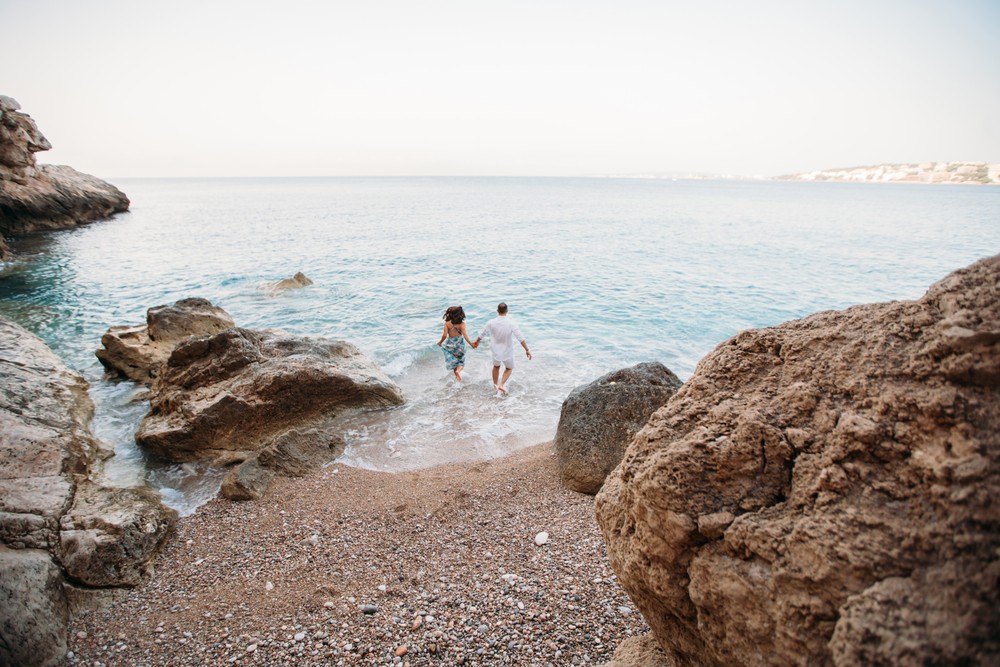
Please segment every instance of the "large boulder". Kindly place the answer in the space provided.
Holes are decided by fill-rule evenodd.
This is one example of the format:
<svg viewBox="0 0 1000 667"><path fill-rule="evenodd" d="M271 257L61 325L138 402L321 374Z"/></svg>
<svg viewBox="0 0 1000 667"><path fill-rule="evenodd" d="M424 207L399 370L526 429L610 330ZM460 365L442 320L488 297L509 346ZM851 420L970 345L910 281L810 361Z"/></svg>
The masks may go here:
<svg viewBox="0 0 1000 667"><path fill-rule="evenodd" d="M352 344L272 330L260 331L232 328L212 336L187 339L174 350L152 386L151 407L136 433L137 442L155 455L175 461L207 460L219 465L248 460L281 440L282 434L297 429L309 430L347 411L395 406L403 402L400 388Z"/></svg>
<svg viewBox="0 0 1000 667"><path fill-rule="evenodd" d="M144 383L151 383L164 363L179 343L189 337L211 335L234 326L234 320L226 311L201 298L186 298L169 305L156 306L147 310L146 324L137 326L112 326L102 337L102 348L96 351L96 356L106 368L132 380Z"/></svg>
<svg viewBox="0 0 1000 667"><path fill-rule="evenodd" d="M147 489L110 489L95 484L102 460L110 455L89 432L93 409L86 381L63 364L40 339L13 323L0 317L0 544L0 664L53 664L65 651L70 602L65 591L67 584L94 587L132 586L149 566L176 520L176 513L161 504L157 494Z"/></svg>
<svg viewBox="0 0 1000 667"><path fill-rule="evenodd" d="M596 498L596 512L615 572L667 653L683 665L997 664L1000 660L1000 430L1000 264L999 255L947 276L917 301L860 306L737 335L702 360L693 376L638 434Z"/></svg>
<svg viewBox="0 0 1000 667"><path fill-rule="evenodd" d="M648 362L609 373L588 384L575 388L563 403L554 442L560 473L564 484L570 489L592 495L598 492L607 476L620 461L631 438L645 425L652 414L669 400L681 385L681 381L661 363Z"/></svg>
<svg viewBox="0 0 1000 667"><path fill-rule="evenodd" d="M12 98L0 94L0 259L4 259L10 254L1 237L43 230L70 227L90 221L104 219L128 209L130 203L126 195L113 186L97 178L77 171L67 166L37 165L34 153L51 149L51 145L38 129L33 119L20 111L20 105Z"/></svg>

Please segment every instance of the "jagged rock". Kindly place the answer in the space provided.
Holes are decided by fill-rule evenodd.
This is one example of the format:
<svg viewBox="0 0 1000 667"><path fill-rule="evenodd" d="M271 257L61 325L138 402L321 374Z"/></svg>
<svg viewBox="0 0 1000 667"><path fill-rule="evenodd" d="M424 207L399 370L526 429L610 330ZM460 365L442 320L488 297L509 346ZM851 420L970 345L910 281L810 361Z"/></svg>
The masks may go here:
<svg viewBox="0 0 1000 667"><path fill-rule="evenodd" d="M105 367L137 382L150 383L176 346L189 336L201 336L214 334L234 326L234 319L225 311L202 298L186 298L178 301L171 305L156 306L147 310L146 324L138 326L116 326L109 328L102 338L103 348L96 351L96 355Z"/></svg>
<svg viewBox="0 0 1000 667"><path fill-rule="evenodd" d="M266 285L265 290L270 293L275 294L291 289L297 289L314 284L312 280L307 277L301 272L297 272L292 278L283 279L277 282Z"/></svg>
<svg viewBox="0 0 1000 667"><path fill-rule="evenodd" d="M343 341L331 342L321 338L299 336L276 330L254 331L234 327L213 336L187 339L174 350L152 387L151 408L136 433L137 442L154 454L175 461L209 460L217 464L227 464L252 458L290 429L309 429L349 410L395 406L403 402L399 387L353 345Z"/></svg>
<svg viewBox="0 0 1000 667"><path fill-rule="evenodd" d="M263 467L255 457L233 466L224 479L220 492L222 496L231 500L242 501L260 499L265 493L274 475L274 471Z"/></svg>
<svg viewBox="0 0 1000 667"><path fill-rule="evenodd" d="M572 490L593 495L601 488L607 475L617 466L633 436L643 427L654 412L665 404L681 385L681 381L661 363L648 362L607 374L589 384L575 388L563 403L554 443L560 473L564 484Z"/></svg>
<svg viewBox="0 0 1000 667"><path fill-rule="evenodd" d="M8 320L0 318L0 542L0 633L0 664L51 664L52 656L65 654L68 601L62 585L67 576L85 584L101 586L133 585L163 541L175 513L161 505L157 494L145 489L104 489L93 483L102 459L111 454L101 448L89 430L93 411L86 381L63 364L40 339Z"/></svg>
<svg viewBox="0 0 1000 667"><path fill-rule="evenodd" d="M34 153L52 148L50 144L39 131L33 119L20 111L20 105L12 98L0 95L0 237L27 233L39 230L58 229L105 218L128 209L130 201L119 189L95 177L81 173L67 166L36 165ZM0 241L0 260L9 257L7 246Z"/></svg>
<svg viewBox="0 0 1000 667"><path fill-rule="evenodd" d="M995 498L1000 497L1000 264L999 255L957 272L936 284L918 301L860 306L737 335L702 360L693 376L636 436L596 499L596 512L616 574L667 653L679 663L695 665L856 664L993 664L1000 661L1000 517Z"/></svg>
<svg viewBox="0 0 1000 667"><path fill-rule="evenodd" d="M69 618L69 607L63 587L62 574L47 552L33 549L10 550L0 544L0 649L0 665L36 665L45 667L62 663L66 655Z"/></svg>
<svg viewBox="0 0 1000 667"><path fill-rule="evenodd" d="M67 575L78 583L96 587L137 585L151 566L153 558L176 523L177 515L175 511L163 506L157 493L149 488L106 488L85 481L78 486L73 506L61 519L61 559Z"/></svg>

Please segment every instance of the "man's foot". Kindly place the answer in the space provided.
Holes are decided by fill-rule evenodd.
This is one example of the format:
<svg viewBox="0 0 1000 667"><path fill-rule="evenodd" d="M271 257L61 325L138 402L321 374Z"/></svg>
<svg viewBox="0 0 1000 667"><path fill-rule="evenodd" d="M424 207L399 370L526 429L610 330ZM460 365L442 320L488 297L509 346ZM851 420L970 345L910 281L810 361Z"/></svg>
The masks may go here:
<svg viewBox="0 0 1000 667"><path fill-rule="evenodd" d="M496 387L499 392L504 395L508 395L508 392L504 385L497 385Z"/></svg>

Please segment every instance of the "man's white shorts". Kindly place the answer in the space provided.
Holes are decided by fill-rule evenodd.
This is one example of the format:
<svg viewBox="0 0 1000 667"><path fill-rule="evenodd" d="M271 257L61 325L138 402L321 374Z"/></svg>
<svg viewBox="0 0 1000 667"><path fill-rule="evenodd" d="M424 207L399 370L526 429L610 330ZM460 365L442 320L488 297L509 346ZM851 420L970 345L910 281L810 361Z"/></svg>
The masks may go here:
<svg viewBox="0 0 1000 667"><path fill-rule="evenodd" d="M513 355L508 358L502 359L493 358L493 366L498 367L502 364L508 369L514 369L514 359Z"/></svg>

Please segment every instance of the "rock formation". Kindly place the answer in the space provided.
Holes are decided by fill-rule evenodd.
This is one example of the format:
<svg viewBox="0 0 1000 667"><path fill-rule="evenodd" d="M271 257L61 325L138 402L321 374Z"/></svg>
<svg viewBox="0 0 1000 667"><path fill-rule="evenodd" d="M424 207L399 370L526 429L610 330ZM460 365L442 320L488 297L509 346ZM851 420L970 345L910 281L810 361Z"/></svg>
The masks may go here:
<svg viewBox="0 0 1000 667"><path fill-rule="evenodd" d="M681 665L998 664L1000 658L1000 402L1000 262L1000 255L949 275L917 301L860 306L739 334L702 359L694 375L637 435L596 498L596 512L618 579L643 613L663 649Z"/></svg>
<svg viewBox="0 0 1000 667"><path fill-rule="evenodd" d="M378 367L350 343L295 335L275 330L255 331L232 327L212 336L189 338L175 349L151 387L151 408L137 430L136 441L153 454L175 461L207 460L220 466L258 458L262 465L294 474L297 465L310 466L331 460L344 448L330 421L350 410L380 408L402 404L401 390Z"/></svg>
<svg viewBox="0 0 1000 667"><path fill-rule="evenodd" d="M563 403L554 443L563 482L569 489L593 495L598 492L607 476L621 460L625 450L634 435L643 427L654 412L665 404L681 385L680 380L661 363L644 363L607 374L589 384L575 388Z"/></svg>
<svg viewBox="0 0 1000 667"><path fill-rule="evenodd" d="M277 294L292 289L297 289L315 284L307 277L302 272L298 272L291 278L283 279L274 283L267 284L264 289L271 294Z"/></svg>
<svg viewBox="0 0 1000 667"><path fill-rule="evenodd" d="M20 111L20 105L12 98L0 94L0 260L9 258L9 250L3 241L4 236L18 235L39 230L58 229L105 218L128 209L130 201L120 190L101 180L66 166L36 165L34 153L50 149L51 145L38 129L32 118Z"/></svg>
<svg viewBox="0 0 1000 667"><path fill-rule="evenodd" d="M102 338L103 349L97 350L96 355L105 367L135 381L149 383L155 378L160 368L180 342L191 336L201 336L214 334L234 326L233 318L222 309L201 298L189 298L178 301L174 304L154 307L147 310L146 324L137 326L112 326Z"/></svg>
<svg viewBox="0 0 1000 667"><path fill-rule="evenodd" d="M67 368L36 336L0 317L0 543L0 664L50 664L64 655L70 602L67 586L103 587L135 585L157 552L176 519L176 513L162 506L156 493L144 489L106 489L92 482L102 458L109 456L90 433L89 423L94 410L84 379Z"/></svg>

